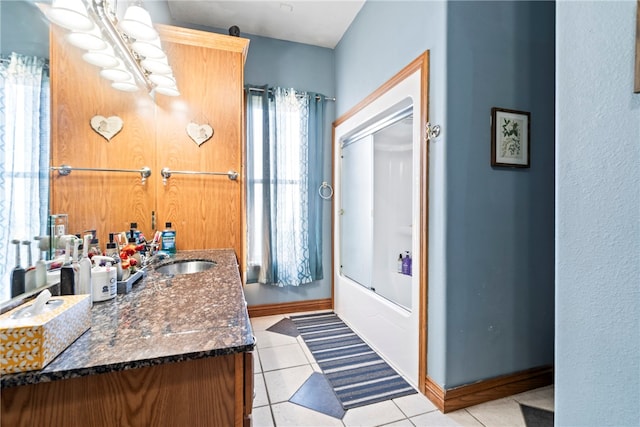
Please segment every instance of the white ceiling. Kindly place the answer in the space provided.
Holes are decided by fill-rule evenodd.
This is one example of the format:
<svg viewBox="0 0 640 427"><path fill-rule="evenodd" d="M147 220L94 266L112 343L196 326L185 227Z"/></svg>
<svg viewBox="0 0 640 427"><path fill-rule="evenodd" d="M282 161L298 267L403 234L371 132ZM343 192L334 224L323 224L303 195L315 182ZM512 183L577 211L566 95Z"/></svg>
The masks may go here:
<svg viewBox="0 0 640 427"><path fill-rule="evenodd" d="M257 0L217 1L207 0L168 0L169 11L174 20L211 27L225 29L235 25L240 28L241 34L250 34L330 48L335 47L363 5L365 0L285 0L279 1Z"/></svg>

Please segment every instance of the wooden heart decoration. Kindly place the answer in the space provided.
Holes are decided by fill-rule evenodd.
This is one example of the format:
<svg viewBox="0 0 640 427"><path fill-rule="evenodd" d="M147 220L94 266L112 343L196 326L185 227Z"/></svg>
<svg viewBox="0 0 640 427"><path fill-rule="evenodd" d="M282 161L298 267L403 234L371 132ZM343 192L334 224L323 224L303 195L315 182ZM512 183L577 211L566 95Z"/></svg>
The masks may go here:
<svg viewBox="0 0 640 427"><path fill-rule="evenodd" d="M108 141L121 131L123 127L123 120L117 116L113 116L106 118L100 115L95 115L90 122L92 129L103 137Z"/></svg>
<svg viewBox="0 0 640 427"><path fill-rule="evenodd" d="M206 124L201 125L192 122L187 125L187 133L192 140L199 146L212 137L214 133L213 129L210 125Z"/></svg>

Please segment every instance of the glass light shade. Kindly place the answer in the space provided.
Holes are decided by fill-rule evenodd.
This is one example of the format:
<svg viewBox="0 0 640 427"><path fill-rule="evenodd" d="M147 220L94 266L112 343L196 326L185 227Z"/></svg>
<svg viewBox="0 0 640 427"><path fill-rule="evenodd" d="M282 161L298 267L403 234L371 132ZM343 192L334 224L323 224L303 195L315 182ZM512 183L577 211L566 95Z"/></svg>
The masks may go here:
<svg viewBox="0 0 640 427"><path fill-rule="evenodd" d="M166 55L162 49L159 38L155 38L154 40L149 41L137 40L133 42L131 46L133 50L141 56L145 58L158 59L166 58Z"/></svg>
<svg viewBox="0 0 640 427"><path fill-rule="evenodd" d="M100 67L107 68L114 67L118 66L119 62L118 58L116 58L111 49L107 48L99 51L90 51L83 54L82 58L87 62L93 65Z"/></svg>
<svg viewBox="0 0 640 427"><path fill-rule="evenodd" d="M139 90L138 84L137 86L132 78L131 80L121 81L116 81L111 84L111 86L115 89L122 91L129 92L135 92Z"/></svg>
<svg viewBox="0 0 640 427"><path fill-rule="evenodd" d="M74 31L65 36L69 43L81 49L89 51L99 51L107 48L107 43L103 40L101 32L97 27L93 27L90 31L86 32L80 31Z"/></svg>
<svg viewBox="0 0 640 427"><path fill-rule="evenodd" d="M106 79L110 80L114 82L123 82L129 80L133 80L133 76L130 71L128 71L122 62L118 60L118 65L115 67L107 68L103 68L100 72L100 76Z"/></svg>
<svg viewBox="0 0 640 427"><path fill-rule="evenodd" d="M176 82L172 75L171 75L150 74L152 75L149 75L149 80L150 80L155 84L160 87L174 87L176 86Z"/></svg>
<svg viewBox="0 0 640 427"><path fill-rule="evenodd" d="M145 40L149 41L158 37L157 31L153 28L150 13L140 6L134 6L128 7L122 20L119 25L123 32L137 40Z"/></svg>
<svg viewBox="0 0 640 427"><path fill-rule="evenodd" d="M166 57L164 60L146 59L140 61L140 63L144 69L152 73L157 74L162 74L166 75L168 74L172 74L172 70L168 63Z"/></svg>
<svg viewBox="0 0 640 427"><path fill-rule="evenodd" d="M89 19L86 8L81 0L53 0L52 6L48 10L47 16L49 20L58 25L70 30L89 31L93 26L93 22Z"/></svg>
<svg viewBox="0 0 640 427"><path fill-rule="evenodd" d="M157 93L168 96L179 96L180 92L174 87L157 87L154 89L156 94Z"/></svg>

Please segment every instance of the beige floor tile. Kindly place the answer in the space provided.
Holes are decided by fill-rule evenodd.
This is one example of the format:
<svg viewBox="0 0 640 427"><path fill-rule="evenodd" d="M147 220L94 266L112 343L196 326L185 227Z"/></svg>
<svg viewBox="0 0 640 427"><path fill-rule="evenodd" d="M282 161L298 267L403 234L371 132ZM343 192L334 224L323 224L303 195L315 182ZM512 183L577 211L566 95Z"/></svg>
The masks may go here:
<svg viewBox="0 0 640 427"><path fill-rule="evenodd" d="M326 415L289 402L283 402L271 406L276 426L281 427L343 427L343 423L338 419Z"/></svg>
<svg viewBox="0 0 640 427"><path fill-rule="evenodd" d="M505 398L465 408L470 414L484 425L488 427L526 427L525 422L518 402L511 398Z"/></svg>
<svg viewBox="0 0 640 427"><path fill-rule="evenodd" d="M410 418L410 420L416 427L483 427L483 425L467 412L464 409L446 414L443 414L439 411L435 411Z"/></svg>
<svg viewBox="0 0 640 427"><path fill-rule="evenodd" d="M259 408L254 408L252 412L252 427L275 427L270 406L264 406Z"/></svg>
<svg viewBox="0 0 640 427"><path fill-rule="evenodd" d="M437 407L423 395L420 392L415 394L394 399L392 400L408 418L418 415L430 412L437 410Z"/></svg>
<svg viewBox="0 0 640 427"><path fill-rule="evenodd" d="M255 331L254 334L256 338L256 346L260 349L290 344L294 344L298 343L295 337L292 337L279 333L267 331Z"/></svg>
<svg viewBox="0 0 640 427"><path fill-rule="evenodd" d="M359 426L378 426L398 421L400 421L406 417L394 403L391 400L355 408L348 410L343 418L343 421L346 427Z"/></svg>
<svg viewBox="0 0 640 427"><path fill-rule="evenodd" d="M271 403L277 403L289 400L294 393L300 388L313 372L311 365L304 365L285 369L281 369L264 373L264 378L267 392Z"/></svg>
<svg viewBox="0 0 640 427"><path fill-rule="evenodd" d="M260 373L254 375L254 392L255 394L253 404L253 408L262 406L269 405L269 400L268 400L266 388L263 375L264 374Z"/></svg>
<svg viewBox="0 0 640 427"><path fill-rule="evenodd" d="M301 337L297 337L297 341L298 341L306 356L310 364L311 363L316 363L316 361L311 352L304 341Z"/></svg>
<svg viewBox="0 0 640 427"><path fill-rule="evenodd" d="M389 424L385 424L381 427L414 427L414 424L410 421L407 419L397 421Z"/></svg>
<svg viewBox="0 0 640 427"><path fill-rule="evenodd" d="M263 331L267 329L276 323L286 317L282 315L271 315L273 316L254 317L250 318L250 320L254 333L257 331Z"/></svg>
<svg viewBox="0 0 640 427"><path fill-rule="evenodd" d="M554 411L554 385L544 387L532 390L512 396L513 399L520 403L530 406L543 409L550 411Z"/></svg>
<svg viewBox="0 0 640 427"><path fill-rule="evenodd" d="M265 348L260 350L260 358L263 372L265 372L297 366L307 365L309 364L303 351L299 345L295 343L296 344Z"/></svg>

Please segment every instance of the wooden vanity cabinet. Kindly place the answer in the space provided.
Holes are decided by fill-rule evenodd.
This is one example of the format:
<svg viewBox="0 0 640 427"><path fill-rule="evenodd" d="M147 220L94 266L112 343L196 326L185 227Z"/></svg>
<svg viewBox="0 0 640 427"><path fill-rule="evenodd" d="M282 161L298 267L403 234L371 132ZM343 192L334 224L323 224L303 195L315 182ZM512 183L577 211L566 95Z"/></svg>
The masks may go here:
<svg viewBox="0 0 640 427"><path fill-rule="evenodd" d="M127 230L132 221L150 238L155 230L162 230L168 221L177 232L177 249L234 248L239 260L243 260L243 150L244 120L243 95L244 65L249 43L248 39L156 24L181 94L177 98L156 94L154 99L143 91L128 93L110 88L110 82L100 77L98 68L84 62L81 57L82 52L66 43L63 31L52 29L50 61L51 67L51 161L53 166L68 165L81 168L130 169L151 168L151 175L144 183L137 173L73 171L67 176L60 176L57 171L51 171L51 213L68 213L69 232L76 233L95 228L104 246L109 232ZM121 117L124 123L122 130L109 141L90 128L90 119L96 115ZM189 123L210 125L214 130L213 137L199 146L187 135ZM226 176L174 174L164 183L160 172L164 167L174 171L217 172L236 171L239 175L235 182Z"/></svg>
<svg viewBox="0 0 640 427"><path fill-rule="evenodd" d="M114 426L188 426L237 427L250 426L253 400L252 353L236 353L226 355L92 375L3 389L0 396L2 404L1 426L101 427Z"/></svg>

